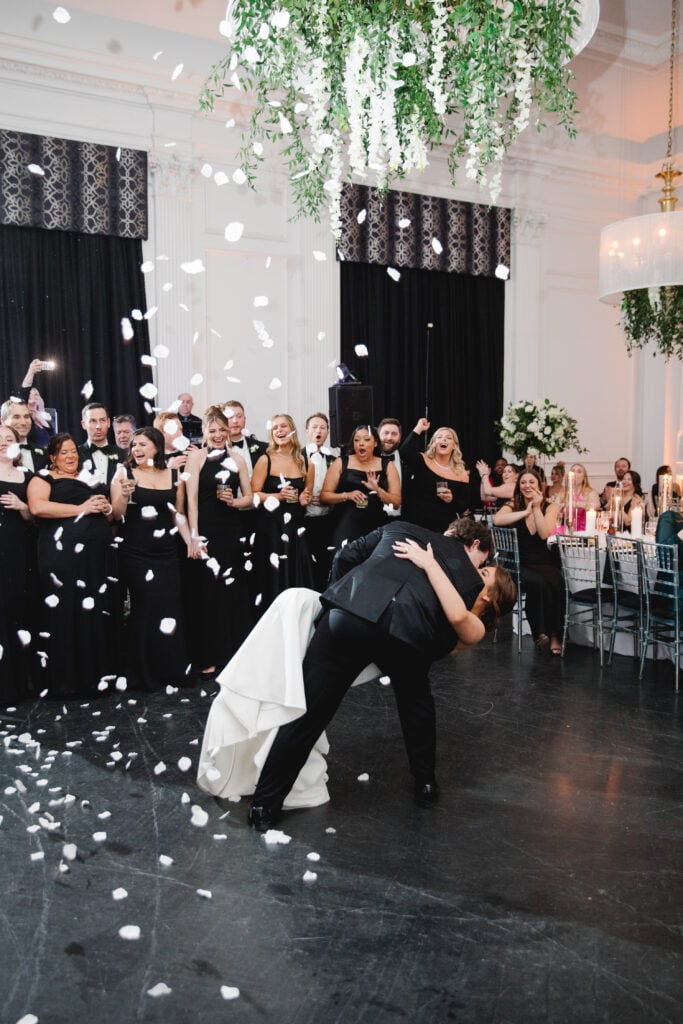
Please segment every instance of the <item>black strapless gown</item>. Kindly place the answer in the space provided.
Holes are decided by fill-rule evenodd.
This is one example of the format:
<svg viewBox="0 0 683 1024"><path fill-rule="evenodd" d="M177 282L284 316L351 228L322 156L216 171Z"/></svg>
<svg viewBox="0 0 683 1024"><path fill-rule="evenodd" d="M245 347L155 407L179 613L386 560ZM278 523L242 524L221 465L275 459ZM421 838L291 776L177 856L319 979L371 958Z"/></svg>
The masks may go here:
<svg viewBox="0 0 683 1024"><path fill-rule="evenodd" d="M387 523L387 518L383 512L383 503L376 493L369 491L363 486L363 482L367 482L367 473L361 470L349 468L345 457L342 463L342 470L336 492L343 493L358 490L368 494L368 504L364 507L358 507L354 502L348 501L333 506L332 538L330 543L336 549L345 541L350 542L368 534L377 528ZM386 465L382 461L382 468L378 476L379 486L383 489L387 488Z"/></svg>
<svg viewBox="0 0 683 1024"><path fill-rule="evenodd" d="M138 484L133 494L134 502L127 507L125 520L119 532L123 540L120 546L121 578L130 595L130 615L125 627L125 668L129 688L155 690L167 685L190 685L191 680L185 630L181 577L181 558L184 547L178 541L173 513L176 497L175 487L158 490L145 488Z"/></svg>
<svg viewBox="0 0 683 1024"><path fill-rule="evenodd" d="M451 522L459 517L469 508L470 483L451 480L438 476L429 469L421 455L417 453L409 459L404 472L402 513L405 520L438 533L444 533ZM454 499L449 503L444 502L436 495L437 480L445 481Z"/></svg>
<svg viewBox="0 0 683 1024"><path fill-rule="evenodd" d="M298 503L281 501L272 512L262 505L257 509L256 588L262 599L255 611L259 617L281 592L291 587L313 588L314 584L312 561L305 530L305 508ZM280 491L281 477L268 473L262 489L268 494L275 494ZM305 489L305 477L287 478L299 494Z"/></svg>

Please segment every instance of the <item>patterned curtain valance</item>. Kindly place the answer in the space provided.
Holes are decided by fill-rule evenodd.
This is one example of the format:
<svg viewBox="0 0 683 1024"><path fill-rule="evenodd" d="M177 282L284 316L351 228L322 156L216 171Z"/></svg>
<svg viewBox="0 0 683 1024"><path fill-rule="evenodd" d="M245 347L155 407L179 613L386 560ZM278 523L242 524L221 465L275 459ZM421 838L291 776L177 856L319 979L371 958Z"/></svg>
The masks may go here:
<svg viewBox="0 0 683 1024"><path fill-rule="evenodd" d="M501 263L510 268L510 236L511 210L393 190L383 195L368 186L346 184L343 188L341 208L342 226L338 252L347 261L404 268L436 270L480 276L494 276L496 268Z"/></svg>
<svg viewBox="0 0 683 1024"><path fill-rule="evenodd" d="M47 137L0 129L0 224L142 239L147 238L147 153L141 151ZM30 165L39 170L29 170Z"/></svg>

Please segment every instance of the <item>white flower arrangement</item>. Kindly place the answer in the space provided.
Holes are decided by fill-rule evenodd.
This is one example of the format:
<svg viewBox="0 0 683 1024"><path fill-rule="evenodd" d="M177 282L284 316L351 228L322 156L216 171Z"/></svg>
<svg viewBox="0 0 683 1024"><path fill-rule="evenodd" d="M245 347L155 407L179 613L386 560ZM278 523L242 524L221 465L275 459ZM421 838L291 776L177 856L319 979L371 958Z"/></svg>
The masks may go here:
<svg viewBox="0 0 683 1024"><path fill-rule="evenodd" d="M512 453L519 462L523 460L527 453L548 458L554 457L561 452L572 450L581 453L587 451L579 442L577 421L570 416L566 410L547 399L540 401L521 400L508 406L498 425L500 429L499 436L502 449Z"/></svg>
<svg viewBox="0 0 683 1024"><path fill-rule="evenodd" d="M530 122L532 102L554 115L572 136L575 97L567 64L580 18L580 0L490 0L461 0L456 4L432 0L231 0L222 29L232 48L211 72L200 101L206 110L230 87L249 92L255 105L240 154L241 170L252 185L258 165L269 158L262 141L281 145L287 163L297 212L318 217L321 206L328 205L335 237L340 233L339 204L343 179L355 175L385 190L394 179L424 168L430 148L448 143L451 178L464 157L467 177L487 188L494 203L501 187L501 164L508 147Z"/></svg>

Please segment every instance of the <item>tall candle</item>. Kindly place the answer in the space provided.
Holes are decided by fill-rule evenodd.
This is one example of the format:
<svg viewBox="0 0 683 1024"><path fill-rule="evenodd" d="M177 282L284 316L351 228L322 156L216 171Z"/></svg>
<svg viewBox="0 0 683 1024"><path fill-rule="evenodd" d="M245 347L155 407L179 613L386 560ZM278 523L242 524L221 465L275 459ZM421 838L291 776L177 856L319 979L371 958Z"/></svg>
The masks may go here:
<svg viewBox="0 0 683 1024"><path fill-rule="evenodd" d="M643 533L643 511L641 506L635 506L631 513L631 537L642 537Z"/></svg>
<svg viewBox="0 0 683 1024"><path fill-rule="evenodd" d="M613 501L613 507L614 523L615 531L619 533L620 525L620 513L621 499L619 495L615 495Z"/></svg>
<svg viewBox="0 0 683 1024"><path fill-rule="evenodd" d="M567 475L567 526L570 533L573 529L574 523L574 480L575 474L570 470Z"/></svg>
<svg viewBox="0 0 683 1024"><path fill-rule="evenodd" d="M596 532L596 509L589 508L586 512L586 533L589 535L594 535Z"/></svg>
<svg viewBox="0 0 683 1024"><path fill-rule="evenodd" d="M672 474L664 474L660 477L659 498L660 498L659 505L660 505L659 510L660 514L670 509L671 505L672 489Z"/></svg>

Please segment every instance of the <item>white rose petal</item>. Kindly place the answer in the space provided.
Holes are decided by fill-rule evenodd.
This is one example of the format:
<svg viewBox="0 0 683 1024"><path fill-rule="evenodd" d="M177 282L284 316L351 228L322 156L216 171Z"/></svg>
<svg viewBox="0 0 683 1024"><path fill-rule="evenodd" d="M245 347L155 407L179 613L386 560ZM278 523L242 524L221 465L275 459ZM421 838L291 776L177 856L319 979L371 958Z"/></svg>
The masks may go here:
<svg viewBox="0 0 683 1024"><path fill-rule="evenodd" d="M140 927L136 925L125 925L120 928L118 932L119 936L124 940L133 941L139 940L141 933Z"/></svg>
<svg viewBox="0 0 683 1024"><path fill-rule="evenodd" d="M370 777L368 773L362 773L357 777L357 781L362 782L368 782Z"/></svg>
<svg viewBox="0 0 683 1024"><path fill-rule="evenodd" d="M67 24L71 19L71 14L63 7L59 6L55 8L52 14L53 19L60 24Z"/></svg>
<svg viewBox="0 0 683 1024"><path fill-rule="evenodd" d="M282 387L282 381L277 377L273 377L269 384L269 390L274 390L278 389Z"/></svg>
<svg viewBox="0 0 683 1024"><path fill-rule="evenodd" d="M183 772L189 771L192 766L192 762L190 758L185 756L186 757L181 757L178 761L178 768Z"/></svg>
<svg viewBox="0 0 683 1024"><path fill-rule="evenodd" d="M239 240L242 236L244 231L244 224L240 222L231 222L226 226L224 235L226 241L235 242Z"/></svg>
<svg viewBox="0 0 683 1024"><path fill-rule="evenodd" d="M245 173L241 168L237 168L232 175L232 179L235 184L239 185L243 185L247 182L247 177Z"/></svg>
<svg viewBox="0 0 683 1024"><path fill-rule="evenodd" d="M171 80L174 81L179 77L183 70L183 63L179 63L174 69L171 76Z"/></svg>
<svg viewBox="0 0 683 1024"><path fill-rule="evenodd" d="M314 871L307 870L302 877L302 881L309 883L317 881L317 873L313 872Z"/></svg>
<svg viewBox="0 0 683 1024"><path fill-rule="evenodd" d="M180 269L187 274L194 275L205 272L205 268L201 259L195 259L195 260L183 263L180 265Z"/></svg>
<svg viewBox="0 0 683 1024"><path fill-rule="evenodd" d="M387 267L387 273L394 281L398 282L401 276L400 271L392 267Z"/></svg>
<svg viewBox="0 0 683 1024"><path fill-rule="evenodd" d="M127 890L121 887L112 890L112 897L115 901L119 901L127 898L128 894Z"/></svg>
<svg viewBox="0 0 683 1024"><path fill-rule="evenodd" d="M147 991L148 995L154 998L167 995L171 993L172 989L163 982L159 982Z"/></svg>
<svg viewBox="0 0 683 1024"><path fill-rule="evenodd" d="M198 805L193 805L191 813L191 824L197 827L203 827L208 823L209 817L208 813Z"/></svg>
<svg viewBox="0 0 683 1024"><path fill-rule="evenodd" d="M240 988L223 985L220 990L222 998L225 1000L230 1000L238 998L240 994Z"/></svg>
<svg viewBox="0 0 683 1024"><path fill-rule="evenodd" d="M175 618L170 617L166 617L161 620L159 628L161 632L167 635L172 635L175 631L176 626L176 622Z"/></svg>

